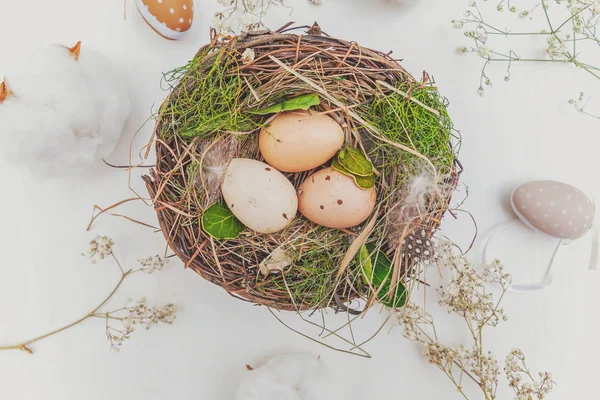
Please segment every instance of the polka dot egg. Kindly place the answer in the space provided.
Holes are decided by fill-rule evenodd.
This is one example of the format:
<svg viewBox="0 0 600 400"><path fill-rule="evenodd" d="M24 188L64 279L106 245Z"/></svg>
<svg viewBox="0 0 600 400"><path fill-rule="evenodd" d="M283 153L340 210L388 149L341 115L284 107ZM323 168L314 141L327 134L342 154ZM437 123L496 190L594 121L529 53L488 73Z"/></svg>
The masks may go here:
<svg viewBox="0 0 600 400"><path fill-rule="evenodd" d="M519 218L527 225L542 232L561 239L575 239L584 235L592 226L595 214L595 207L591 199L579 189L564 183L553 181L532 181L517 187L513 193L511 200L513 209Z"/></svg>
<svg viewBox="0 0 600 400"><path fill-rule="evenodd" d="M178 39L186 32L190 29L193 21L194 13L193 0L136 0L136 5L138 10L144 19L150 26L154 30L160 35L168 39L174 40Z"/></svg>

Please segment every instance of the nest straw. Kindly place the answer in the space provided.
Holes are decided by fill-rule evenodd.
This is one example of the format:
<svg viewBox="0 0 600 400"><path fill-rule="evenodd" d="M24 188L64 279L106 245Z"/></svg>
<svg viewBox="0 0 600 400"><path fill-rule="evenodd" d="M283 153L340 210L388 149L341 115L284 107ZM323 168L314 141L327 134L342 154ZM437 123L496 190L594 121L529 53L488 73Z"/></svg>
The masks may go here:
<svg viewBox="0 0 600 400"><path fill-rule="evenodd" d="M392 284L409 281L420 267L405 256L401 248L386 240L392 228L388 215L407 195L407 185L412 178L426 169L448 188L428 199L427 206L400 234L402 239L418 229L430 238L439 226L458 181L452 124L446 110L447 103L426 75L423 81L416 80L387 54L327 36L315 25L303 34L293 33L308 27L252 32L240 36L222 37L211 31L211 43L202 47L189 64L166 75L172 91L160 108L154 132L157 160L155 168L144 178L158 216L161 229L169 245L186 266L238 298L277 309L295 311L330 307L343 309L352 299L363 298L372 303L376 289L362 282L355 254L363 243L371 243L390 256L394 264ZM362 225L346 230L337 230L315 225L299 214L285 230L272 234L258 234L247 230L234 240L217 240L203 231L200 222L201 213L211 204L203 173L203 160L207 150L217 142L234 138L236 156L262 160L258 147L258 130L267 123L267 118L249 113L306 93L316 93L322 101L316 110L331 116L344 128L347 145L361 149L373 163L377 177L378 206L372 216ZM260 273L260 263L275 250L283 247L293 255L293 263L283 271L265 275ZM286 175L297 188L312 171Z"/></svg>

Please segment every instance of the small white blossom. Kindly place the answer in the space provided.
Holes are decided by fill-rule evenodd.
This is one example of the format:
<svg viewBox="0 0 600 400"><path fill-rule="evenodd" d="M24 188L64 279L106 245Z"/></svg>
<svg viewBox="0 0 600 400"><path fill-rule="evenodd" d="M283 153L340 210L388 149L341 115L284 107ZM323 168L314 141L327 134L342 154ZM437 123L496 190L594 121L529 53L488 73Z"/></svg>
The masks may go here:
<svg viewBox="0 0 600 400"><path fill-rule="evenodd" d="M455 29L459 29L463 28L464 24L462 21L453 21L453 26Z"/></svg>
<svg viewBox="0 0 600 400"><path fill-rule="evenodd" d="M154 272L162 270L167 263L168 263L168 259L165 259L157 255L153 257L149 256L144 258L138 258L137 261L142 265L141 271L150 274Z"/></svg>
<svg viewBox="0 0 600 400"><path fill-rule="evenodd" d="M217 0L218 4L219 4L226 7L229 6L231 6L234 2L234 0Z"/></svg>
<svg viewBox="0 0 600 400"><path fill-rule="evenodd" d="M554 382L550 373L546 372L542 372L538 373L539 380L534 380L533 375L527 367L525 363L525 357L522 351L518 349L513 349L506 357L504 370L510 386L515 392L515 399L523 399L528 400L532 399L541 400L545 399L547 394L553 389Z"/></svg>
<svg viewBox="0 0 600 400"><path fill-rule="evenodd" d="M483 58L489 58L489 57L491 54L491 49L487 47L483 46L480 46L477 50L478 54Z"/></svg>
<svg viewBox="0 0 600 400"><path fill-rule="evenodd" d="M84 255L93 260L97 257L100 259L104 259L105 257L114 254L112 249L114 244L113 240L105 236L98 235L89 243L89 249Z"/></svg>
<svg viewBox="0 0 600 400"><path fill-rule="evenodd" d="M135 325L142 325L146 330L159 323L164 323L171 324L175 321L177 308L176 304L170 304L160 307L149 307L146 298L143 297L131 306L127 305L121 309L113 312L106 313L107 326L106 333L112 348L119 348L125 340L129 338L131 333L135 331ZM109 323L115 321L120 321L122 326L118 329ZM123 312L127 312L126 315L119 317Z"/></svg>

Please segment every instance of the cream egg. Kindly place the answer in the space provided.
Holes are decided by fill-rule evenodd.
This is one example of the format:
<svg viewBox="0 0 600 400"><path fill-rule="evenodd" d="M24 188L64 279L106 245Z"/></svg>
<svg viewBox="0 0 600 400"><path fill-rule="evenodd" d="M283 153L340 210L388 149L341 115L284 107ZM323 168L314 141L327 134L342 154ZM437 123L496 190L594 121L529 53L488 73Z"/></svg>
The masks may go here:
<svg viewBox="0 0 600 400"><path fill-rule="evenodd" d="M534 229L558 238L567 239L574 239L583 236L592 226L595 214L595 208L591 199L580 190L568 184L554 181L531 181L516 188L511 197L512 208L520 219L527 225Z"/></svg>
<svg viewBox="0 0 600 400"><path fill-rule="evenodd" d="M193 22L194 14L193 0L136 0L136 5L138 10L148 25L160 35L168 39L175 40L180 38L183 34L189 30Z"/></svg>
<svg viewBox="0 0 600 400"><path fill-rule="evenodd" d="M221 186L222 194L229 208L238 219L251 230L261 233L272 233L284 229L296 216L298 205L298 200L294 186L283 174L268 164L255 160L238 158L231 161L224 176L223 182Z"/></svg>
<svg viewBox="0 0 600 400"><path fill-rule="evenodd" d="M339 229L352 227L365 221L373 211L376 203L376 189L372 188L364 190L355 185L354 179L331 168L325 168L311 175L298 188L299 210L307 219L322 226Z"/></svg>
<svg viewBox="0 0 600 400"><path fill-rule="evenodd" d="M305 111L291 111L278 114L268 125L261 130L259 140L260 150L264 158L269 164L282 171L289 172L300 172L315 168L326 162L331 158L342 148L344 141L344 133L341 127L337 122L327 115Z"/></svg>

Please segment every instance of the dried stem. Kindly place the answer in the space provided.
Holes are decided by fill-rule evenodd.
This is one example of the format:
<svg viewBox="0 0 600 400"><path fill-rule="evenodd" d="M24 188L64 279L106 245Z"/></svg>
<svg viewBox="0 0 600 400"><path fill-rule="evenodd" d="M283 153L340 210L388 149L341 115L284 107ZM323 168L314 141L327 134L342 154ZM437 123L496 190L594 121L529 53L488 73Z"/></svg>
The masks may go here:
<svg viewBox="0 0 600 400"><path fill-rule="evenodd" d="M119 280L107 297L97 306L91 311L79 319L69 324L34 338L27 340L15 345L0 346L0 351L5 350L21 350L31 354L33 353L32 349L29 346L34 343L59 333L77 325L85 321L89 318L96 317L96 313L113 297L120 287L125 279L134 272L131 270L125 272L112 252L111 255L117 263L121 272L121 276Z"/></svg>

